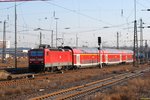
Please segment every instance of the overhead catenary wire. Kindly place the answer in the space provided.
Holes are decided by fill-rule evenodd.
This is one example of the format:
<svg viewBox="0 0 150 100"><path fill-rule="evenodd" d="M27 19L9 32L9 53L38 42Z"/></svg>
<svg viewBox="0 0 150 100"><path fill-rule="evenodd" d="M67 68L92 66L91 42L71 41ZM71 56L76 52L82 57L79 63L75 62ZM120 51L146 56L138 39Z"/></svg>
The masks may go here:
<svg viewBox="0 0 150 100"><path fill-rule="evenodd" d="M0 10L4 10L14 8L15 6L14 5L9 7L3 8L0 9ZM22 2L17 4L16 3L16 7L17 7L27 2Z"/></svg>
<svg viewBox="0 0 150 100"><path fill-rule="evenodd" d="M57 5L57 4L45 1L42 2L45 2L54 6L56 6L62 8L71 12L76 13L85 17L87 17L93 20L98 21L99 21L108 25L110 25L107 27L111 28L115 28L120 27L124 25L127 25L128 23L117 25L113 25L109 23L103 21L93 17L83 14L77 11L72 10L59 5ZM18 6L22 4L22 3L18 4L16 5ZM15 6L10 6L12 7L8 7L11 8ZM33 29L35 29L34 27ZM23 1L23 3L24 3L24 2ZM8 9L8 8L7 7L7 9Z"/></svg>
<svg viewBox="0 0 150 100"><path fill-rule="evenodd" d="M51 2L43 1L44 2L51 5L64 9L73 13L75 13L79 15L83 16L96 21L109 25L113 25L112 24L101 20L88 15L81 13L77 11L73 10L70 9L59 5Z"/></svg>
<svg viewBox="0 0 150 100"><path fill-rule="evenodd" d="M85 15L84 14L82 15L82 13L80 11L71 10L71 9L66 8L69 11L73 13L75 13L85 17L89 18L96 21L98 21L99 19L93 17L92 16ZM106 23L104 22L106 24L108 25L107 27L109 28L120 28L120 27L123 27L128 24L127 23L124 23L119 25L112 25L112 24L106 22ZM94 29L93 30L91 29L91 30L87 30L87 29L85 31L84 30L79 32L93 32L93 31L99 31L99 30L107 29L108 28L100 27L100 28ZM17 27L22 27L22 28L30 28L30 29L35 29L35 28L27 27L27 26L19 26L17 25ZM47 2L48 4L49 2L46 1L43 1L43 2ZM102 21L103 24L103 21L102 20L99 21L100 22ZM19 14L23 16L23 14ZM60 6L58 5L57 7ZM131 13L130 15L132 15ZM130 18L131 16L129 16ZM65 7L63 8L64 9ZM61 7L62 8L62 6ZM129 23L131 23L129 22ZM50 2L51 3L51 2ZM56 4L57 5L57 4ZM10 9L10 8L9 8ZM36 27L37 28L37 27Z"/></svg>
<svg viewBox="0 0 150 100"><path fill-rule="evenodd" d="M146 6L138 1L137 0L137 4L145 8L149 8L149 6ZM144 0L148 3L150 3L150 1L148 0ZM143 0L142 1L143 3Z"/></svg>
<svg viewBox="0 0 150 100"><path fill-rule="evenodd" d="M44 0L43 2L45 2L54 6L56 6L62 8L71 12L76 13L83 16L87 17L96 21L99 21L106 24L113 25L107 22L105 22L99 19L92 17L88 15L86 15L77 11L73 10L67 8L54 3L52 3L51 0ZM13 8L15 6L11 6L6 8L0 9L0 10ZM27 1L23 2L22 2L16 5L17 6L21 5ZM138 3L140 4L139 1ZM51 1L49 2L47 1ZM37 0L35 0L35 1L36 1ZM41 1L42 1L43 0L41 0ZM146 1L147 1L148 0L146 0ZM122 3L122 5L123 5L123 4Z"/></svg>

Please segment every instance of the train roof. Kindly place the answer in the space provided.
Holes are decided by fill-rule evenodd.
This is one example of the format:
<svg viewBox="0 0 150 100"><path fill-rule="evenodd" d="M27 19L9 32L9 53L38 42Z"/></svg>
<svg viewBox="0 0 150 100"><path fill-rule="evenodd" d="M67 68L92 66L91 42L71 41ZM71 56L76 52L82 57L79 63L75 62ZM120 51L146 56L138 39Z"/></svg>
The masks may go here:
<svg viewBox="0 0 150 100"><path fill-rule="evenodd" d="M72 48L74 52L75 53L98 53L98 48L96 47L74 47ZM118 49L112 49L104 48L100 50L102 51L100 52L109 53L133 53L133 51L132 50Z"/></svg>
<svg viewBox="0 0 150 100"><path fill-rule="evenodd" d="M103 52L108 53L133 53L133 51L131 50L118 49L109 49L105 48L101 50L103 50Z"/></svg>
<svg viewBox="0 0 150 100"><path fill-rule="evenodd" d="M133 53L133 50L123 50L123 53Z"/></svg>
<svg viewBox="0 0 150 100"><path fill-rule="evenodd" d="M76 53L98 53L98 49L95 47L96 48L91 47L93 48L87 47L89 48L85 47L74 47L72 48L75 54Z"/></svg>
<svg viewBox="0 0 150 100"><path fill-rule="evenodd" d="M69 50L69 48L73 50L74 53L98 53L99 52L98 48L96 47L71 47L65 46L68 48L44 48L46 49L53 50L51 51L55 50L59 51L64 50ZM118 49L114 49L102 48L100 51L100 52L109 53L115 53L113 54L120 53L133 53L133 51L132 50ZM36 48L38 49L42 49L40 48ZM36 49L32 49L32 50L36 50Z"/></svg>

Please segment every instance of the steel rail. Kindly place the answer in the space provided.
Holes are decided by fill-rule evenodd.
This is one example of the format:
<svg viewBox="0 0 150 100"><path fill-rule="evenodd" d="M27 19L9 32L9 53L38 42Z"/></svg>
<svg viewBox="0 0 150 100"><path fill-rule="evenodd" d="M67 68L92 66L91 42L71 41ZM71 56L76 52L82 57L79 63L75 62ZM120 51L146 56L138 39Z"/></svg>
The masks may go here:
<svg viewBox="0 0 150 100"><path fill-rule="evenodd" d="M82 88L86 86L88 86L99 83L99 82L103 82L107 80L119 77L125 74L120 74L122 75L113 76L102 80L100 80L93 82L83 85L69 88L64 90L60 90L60 91L49 94L44 95L39 97L32 98L31 100L39 100L41 99L39 98L44 99L48 97L57 95L67 92L75 90ZM128 73L124 73L126 74Z"/></svg>
<svg viewBox="0 0 150 100"><path fill-rule="evenodd" d="M127 77L122 77L124 78L114 80L110 82L104 84L91 88L90 88L86 90L80 91L73 94L68 95L55 99L58 100L63 100L75 97L76 96L89 92L97 89L100 88L110 85L114 84L115 83L119 82L125 79Z"/></svg>
<svg viewBox="0 0 150 100"><path fill-rule="evenodd" d="M8 86L17 85L30 83L35 81L39 81L45 79L43 78L47 78L48 77L42 74L44 76L42 76L35 74L30 74L32 77L32 75L37 76L39 76L34 79L34 77L28 78L30 77L25 76L27 77L17 79L17 78L12 80L6 81L1 81L0 83L0 87L3 86Z"/></svg>
<svg viewBox="0 0 150 100"><path fill-rule="evenodd" d="M66 89L52 93L37 97L29 99L32 100L40 100L49 98L53 98L54 99L55 97L55 100L62 100L72 98L78 95L80 95L86 93L90 91L92 91L96 89L100 88L113 84L117 83L123 80L129 79L129 78L138 76L142 74L141 72L146 72L144 71L150 70L150 68L149 68L145 70L135 71L134 73L130 72L123 74L118 75L114 77L107 78L102 80L100 80L93 82L83 85L74 87L67 89Z"/></svg>
<svg viewBox="0 0 150 100"><path fill-rule="evenodd" d="M34 81L36 80L23 79L21 80L15 80L3 82L0 82L0 87L5 86L9 86L16 85L16 86L24 84L33 82Z"/></svg>
<svg viewBox="0 0 150 100"><path fill-rule="evenodd" d="M19 76L20 75L12 76L17 78L14 78L11 80L0 81L0 88L2 86L6 86L17 85L29 83L36 81L39 81L48 78L46 77L52 74L50 73L45 73L47 74L43 73L45 74L33 74L21 75Z"/></svg>

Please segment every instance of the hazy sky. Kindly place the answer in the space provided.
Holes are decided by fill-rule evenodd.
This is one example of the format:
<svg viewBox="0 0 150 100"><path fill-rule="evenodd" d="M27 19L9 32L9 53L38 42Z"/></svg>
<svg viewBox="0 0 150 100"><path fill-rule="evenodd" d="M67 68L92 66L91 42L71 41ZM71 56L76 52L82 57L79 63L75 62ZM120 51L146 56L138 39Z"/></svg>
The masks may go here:
<svg viewBox="0 0 150 100"><path fill-rule="evenodd" d="M34 29L39 28L45 29L42 31L42 43L49 44L51 43L51 31L49 30L54 30L54 46L56 42L56 21L53 17L58 18L57 23L57 29L59 41L58 40L58 45L61 45L62 37L64 41L64 45L69 45L76 46L76 37L78 37L78 46L88 45L89 46L97 46L97 37L101 35L102 39L103 45L108 46L116 46L116 33L119 32L120 40L120 46L133 46L133 37L134 5L134 0L50 0L48 1L29 1L17 2L17 28L18 46L23 47L23 46L28 47L34 47L39 44L39 31L34 31ZM10 40L12 48L14 45L14 8L15 2L0 2L0 21L7 20L6 31L7 29L7 40ZM137 21L139 26L139 19L142 18L144 23L145 27L150 25L150 12L141 10L150 9L150 0L136 0L137 10ZM143 33L144 31L144 39L150 39L149 31L150 29L144 28ZM3 29L3 23L0 23L0 39L2 39ZM138 35L140 34L138 31ZM139 32L139 27L138 29Z"/></svg>

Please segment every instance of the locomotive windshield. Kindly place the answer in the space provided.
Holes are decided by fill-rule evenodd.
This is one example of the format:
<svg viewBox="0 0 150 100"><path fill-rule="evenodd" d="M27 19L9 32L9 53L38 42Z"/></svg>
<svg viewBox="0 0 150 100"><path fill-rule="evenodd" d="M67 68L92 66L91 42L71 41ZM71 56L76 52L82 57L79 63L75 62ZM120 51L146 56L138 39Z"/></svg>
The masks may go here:
<svg viewBox="0 0 150 100"><path fill-rule="evenodd" d="M43 51L31 51L30 54L30 56L43 56Z"/></svg>

